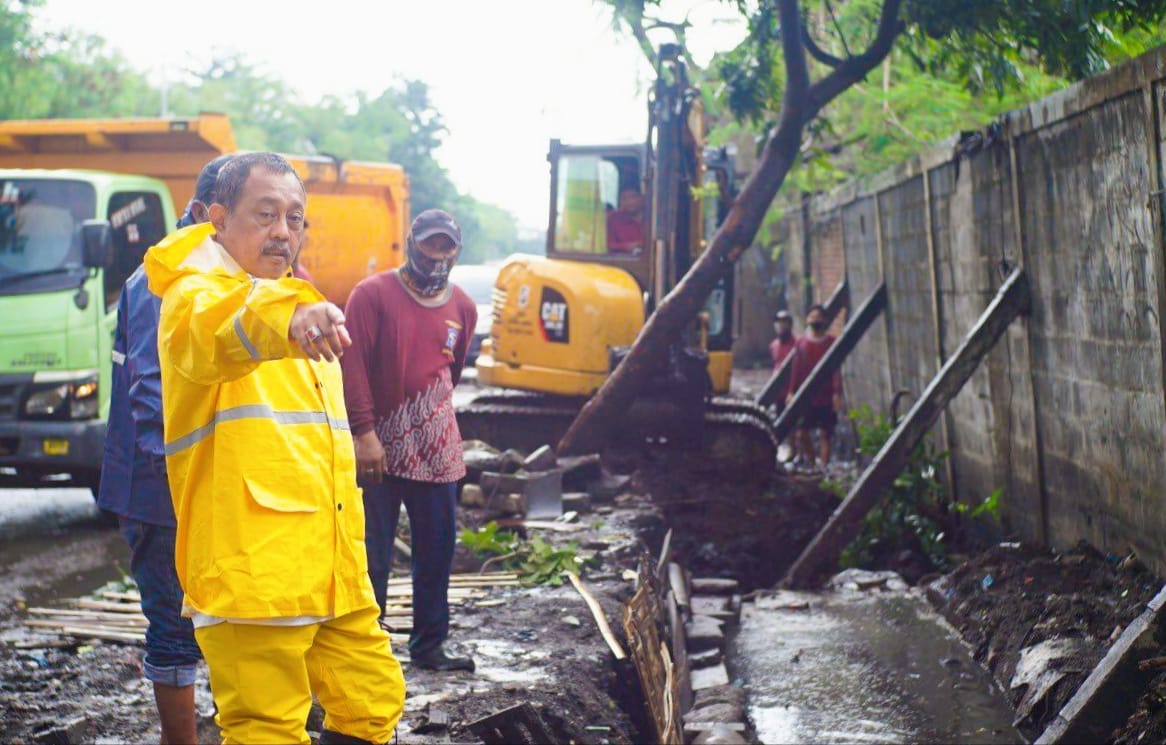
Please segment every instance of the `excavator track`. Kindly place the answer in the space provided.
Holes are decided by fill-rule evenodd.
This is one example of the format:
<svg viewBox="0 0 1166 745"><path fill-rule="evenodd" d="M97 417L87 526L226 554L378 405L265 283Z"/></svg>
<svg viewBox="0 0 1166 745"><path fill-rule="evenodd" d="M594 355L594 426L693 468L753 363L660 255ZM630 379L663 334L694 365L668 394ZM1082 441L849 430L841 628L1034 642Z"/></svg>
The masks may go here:
<svg viewBox="0 0 1166 745"><path fill-rule="evenodd" d="M478 439L500 448L513 448L529 452L545 444L555 445L566 432L584 402L578 399L557 398L521 391L502 391L483 395L457 410L457 417L463 440ZM760 407L747 400L724 397L715 397L706 401L703 430L698 447L710 463L750 473L766 473L776 468L778 443L770 416ZM657 440L652 446L659 448L662 444Z"/></svg>

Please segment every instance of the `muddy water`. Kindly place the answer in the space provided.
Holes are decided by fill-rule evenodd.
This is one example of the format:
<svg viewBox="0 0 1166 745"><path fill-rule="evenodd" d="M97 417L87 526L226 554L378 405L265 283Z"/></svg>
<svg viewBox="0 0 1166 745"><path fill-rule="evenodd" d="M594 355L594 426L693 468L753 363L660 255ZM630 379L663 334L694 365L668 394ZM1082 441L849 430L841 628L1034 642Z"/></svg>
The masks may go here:
<svg viewBox="0 0 1166 745"><path fill-rule="evenodd" d="M845 593L816 594L783 592L746 604L730 654L734 676L743 680L749 695L749 712L761 743L896 743L919 742L980 743L1019 743L1024 741L1011 725L1012 711L987 674L976 665L954 631L914 593Z"/></svg>

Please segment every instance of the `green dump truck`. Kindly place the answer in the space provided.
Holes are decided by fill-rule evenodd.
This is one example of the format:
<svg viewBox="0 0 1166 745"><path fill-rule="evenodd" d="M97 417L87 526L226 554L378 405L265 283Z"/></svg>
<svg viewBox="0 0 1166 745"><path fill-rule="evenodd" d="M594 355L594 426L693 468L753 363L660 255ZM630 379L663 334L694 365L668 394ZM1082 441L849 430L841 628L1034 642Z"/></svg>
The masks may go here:
<svg viewBox="0 0 1166 745"><path fill-rule="evenodd" d="M176 219L169 188L159 179L86 170L0 170L0 487L44 485L55 482L97 488L110 394L111 356L117 302L124 280L139 266L146 249L166 235Z"/></svg>

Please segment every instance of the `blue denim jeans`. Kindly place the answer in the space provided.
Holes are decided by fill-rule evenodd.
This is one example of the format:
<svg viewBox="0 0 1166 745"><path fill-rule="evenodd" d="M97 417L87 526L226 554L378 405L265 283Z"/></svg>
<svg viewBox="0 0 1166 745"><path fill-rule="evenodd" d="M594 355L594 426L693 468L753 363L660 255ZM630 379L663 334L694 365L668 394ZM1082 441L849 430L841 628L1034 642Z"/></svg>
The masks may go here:
<svg viewBox="0 0 1166 745"><path fill-rule="evenodd" d="M404 503L410 524L412 558L413 624L409 645L410 655L427 652L442 644L449 634L448 588L456 538L456 483L433 484L386 476L381 484L362 484L366 524L365 538L370 577L377 602L383 614L400 507Z"/></svg>
<svg viewBox="0 0 1166 745"><path fill-rule="evenodd" d="M193 685L196 679L197 663L202 657L194 637L191 620L181 616L183 594L175 570L175 528L160 526L120 516L119 521L121 533L131 549L130 571L139 588L143 613L149 622L146 634L145 678L152 682L177 687Z"/></svg>

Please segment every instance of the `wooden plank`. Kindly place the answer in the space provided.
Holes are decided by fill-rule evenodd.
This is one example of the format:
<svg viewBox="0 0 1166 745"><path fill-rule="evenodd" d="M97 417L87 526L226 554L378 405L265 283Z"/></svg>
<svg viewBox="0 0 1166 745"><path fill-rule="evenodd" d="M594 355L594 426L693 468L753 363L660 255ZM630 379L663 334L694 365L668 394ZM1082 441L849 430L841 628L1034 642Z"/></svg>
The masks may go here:
<svg viewBox="0 0 1166 745"><path fill-rule="evenodd" d="M755 403L763 407L774 405L780 413L784 409L786 404L783 392L787 390L795 354L789 354L780 367L776 369L755 399ZM832 324L837 316L849 303L849 287L845 278L835 289L831 296L824 305L828 324Z"/></svg>
<svg viewBox="0 0 1166 745"><path fill-rule="evenodd" d="M566 572L569 580L585 601L603 637L617 660L626 659L627 655L619 641L615 637L600 604L590 590L574 572Z"/></svg>
<svg viewBox="0 0 1166 745"><path fill-rule="evenodd" d="M669 585L677 605L685 612L681 615L687 616L687 611L690 606L689 594L682 567L675 562L670 562L668 566L668 571Z"/></svg>
<svg viewBox="0 0 1166 745"><path fill-rule="evenodd" d="M97 610L102 610L120 613L132 613L136 614L141 613L140 605L130 603L103 601L86 598L80 598L77 602L78 608Z"/></svg>
<svg viewBox="0 0 1166 745"><path fill-rule="evenodd" d="M1159 671L1151 666L1142 666L1138 663L1152 657L1160 648L1155 637L1159 633L1166 599L1166 586L1162 587L1141 615L1129 624L1106 654L1036 741L1036 745L1056 745L1060 743L1108 742L1112 732L1129 718L1142 694Z"/></svg>
<svg viewBox="0 0 1166 745"><path fill-rule="evenodd" d="M665 534L662 544L661 551L655 567L655 578L657 583L662 586L667 583L667 568L668 564L671 560L671 554L672 530L670 527Z"/></svg>
<svg viewBox="0 0 1166 745"><path fill-rule="evenodd" d="M1019 267L1013 271L955 353L945 364L926 389L819 533L802 553L787 574L783 584L793 588L807 588L836 566L839 555L857 533L865 516L877 503L901 471L911 454L951 399L957 394L1014 319L1030 308L1030 293L1026 275Z"/></svg>
<svg viewBox="0 0 1166 745"><path fill-rule="evenodd" d="M779 441L785 439L792 431L800 419L810 409L811 393L819 384L825 385L829 378L840 369L846 358L885 309L887 301L886 283L881 283L849 320L843 331L793 396L789 404L775 422L775 435Z"/></svg>
<svg viewBox="0 0 1166 745"><path fill-rule="evenodd" d="M658 627L662 619L656 576L646 555L640 566L638 586L630 601L624 605L624 628L632 660L634 664L654 731L649 741L659 743L683 743L680 733L679 696L673 694L674 676L670 676L671 659L666 659L667 648L659 640Z"/></svg>

